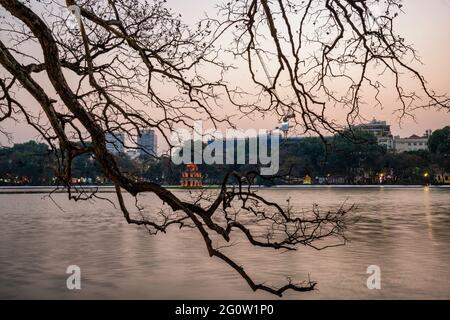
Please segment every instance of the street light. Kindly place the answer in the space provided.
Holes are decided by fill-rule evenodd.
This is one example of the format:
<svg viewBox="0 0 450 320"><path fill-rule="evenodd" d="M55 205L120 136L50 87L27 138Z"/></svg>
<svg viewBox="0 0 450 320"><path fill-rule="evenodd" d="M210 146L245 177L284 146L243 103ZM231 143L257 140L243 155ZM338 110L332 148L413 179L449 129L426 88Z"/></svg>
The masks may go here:
<svg viewBox="0 0 450 320"><path fill-rule="evenodd" d="M423 176L424 178L425 185L429 185L429 176L430 176L429 172L424 172Z"/></svg>

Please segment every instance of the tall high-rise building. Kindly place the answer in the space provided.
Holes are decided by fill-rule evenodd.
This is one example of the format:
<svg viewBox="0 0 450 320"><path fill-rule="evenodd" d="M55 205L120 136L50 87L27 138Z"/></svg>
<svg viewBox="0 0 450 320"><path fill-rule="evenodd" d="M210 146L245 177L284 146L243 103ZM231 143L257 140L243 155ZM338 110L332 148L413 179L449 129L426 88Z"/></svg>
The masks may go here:
<svg viewBox="0 0 450 320"><path fill-rule="evenodd" d="M124 133L120 132L116 132L114 133L106 133L105 137L106 143L106 147L108 151L109 152L113 154L117 154L125 152L124 151L124 140L125 138Z"/></svg>
<svg viewBox="0 0 450 320"><path fill-rule="evenodd" d="M157 155L157 136L154 130L152 129L146 129L141 131L141 135L139 136L137 141L139 150L139 154L142 156L148 155L155 156Z"/></svg>

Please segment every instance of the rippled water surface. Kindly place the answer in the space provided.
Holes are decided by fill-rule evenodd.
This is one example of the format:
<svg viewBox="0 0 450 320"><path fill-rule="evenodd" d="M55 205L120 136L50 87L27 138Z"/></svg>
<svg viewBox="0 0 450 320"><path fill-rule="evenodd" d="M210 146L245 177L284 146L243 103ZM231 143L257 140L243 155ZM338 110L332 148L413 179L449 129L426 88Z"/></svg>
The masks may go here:
<svg viewBox="0 0 450 320"><path fill-rule="evenodd" d="M0 298L109 298L113 299L228 298L269 299L274 297L269 294L251 291L241 277L219 260L208 257L205 247L197 231L172 229L166 234L151 236L143 229L126 223L118 210L105 201L85 202L69 202L63 194L54 194L53 199L59 206L43 194L0 194ZM283 253L265 249L255 249L241 242L228 251L257 279L275 285L284 285L287 275L298 281L310 278L318 283L318 290L310 293L287 293L285 299L385 299L389 298L450 299L450 189L408 188L320 188L316 189L264 190L260 194L283 203L289 196L293 205L307 209L315 202L326 208L335 208L345 201L357 204L360 221L349 230L350 243L346 246L319 251L302 247L296 252ZM66 290L66 268L70 265L80 265L82 276L82 290ZM366 284L367 277L366 270L369 265L378 265L381 269L381 290L368 290ZM151 195L144 195L140 200L149 207L158 208L159 202ZM111 193L107 197L114 198Z"/></svg>

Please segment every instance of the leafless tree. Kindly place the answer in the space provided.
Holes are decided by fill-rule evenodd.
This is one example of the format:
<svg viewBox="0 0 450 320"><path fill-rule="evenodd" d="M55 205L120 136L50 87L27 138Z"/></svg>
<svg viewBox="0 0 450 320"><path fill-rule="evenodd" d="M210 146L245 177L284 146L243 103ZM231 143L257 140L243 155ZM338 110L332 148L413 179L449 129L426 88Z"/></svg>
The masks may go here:
<svg viewBox="0 0 450 320"><path fill-rule="evenodd" d="M394 86L402 105L402 113L407 114L417 107L430 106L448 109L448 98L436 94L428 88L424 78L404 61L416 57L415 51L394 33L393 22L401 8L400 0L385 0L380 16L374 16L369 8L375 1L331 0L290 1L286 0L236 0L220 6L220 16L202 20L194 31L181 22L181 17L165 7L165 1L123 0L78 1L68 0L63 3L51 0L34 1L0 0L2 11L0 53L1 73L0 122L7 119L24 120L33 127L54 151L58 158L57 175L67 188L70 199L79 200L92 198L95 194L73 192L71 167L74 159L85 153L92 154L100 164L106 177L113 182L120 207L128 223L144 226L152 233L166 232L171 225L195 228L203 238L209 254L222 260L242 276L253 290L262 290L281 296L286 290L309 291L315 288L316 282L292 283L276 288L257 282L236 262L214 244L214 238L230 243L234 231L239 232L254 246L278 250L295 250L300 245L321 249L345 243L350 208L341 207L331 212L321 212L317 206L306 212L265 199L249 186L259 173L250 172L243 176L235 172L229 172L216 194L204 193L191 200L184 200L157 183L141 181L122 171L115 158L106 148L105 133L115 135L119 131L126 132L128 140L135 142L144 128L153 128L170 143L169 134L178 126L192 126L192 120L206 119L215 125L222 124L233 126L232 118L220 112L223 101L236 108L244 115L277 113L283 118L291 118L306 132L338 132L340 127L326 116L326 111L338 105L348 109L348 124L357 117L365 84L379 93L382 85L368 68L373 65L394 79ZM252 80L261 88L251 104L241 97L249 95L225 81L226 73L235 67L223 57L229 54L247 63ZM136 198L142 192L152 192L170 208L153 214L134 216L126 206L123 191ZM268 83L258 76L258 56L276 61L277 69ZM405 72L415 76L420 92L407 92L400 81ZM339 95L332 87L332 82L337 80L347 87L345 94ZM228 34L234 35L234 42L226 49L218 42ZM32 97L38 107L32 108L23 102L25 97ZM290 92L284 97L278 93L280 86ZM75 24L70 8L78 18Z"/></svg>
<svg viewBox="0 0 450 320"><path fill-rule="evenodd" d="M399 103L398 110L400 119L408 115L413 116L413 111L419 108L449 109L449 98L445 95L439 95L429 88L425 79L413 66L421 63L418 54L406 40L395 32L395 20L402 12L403 0L313 0L301 1L279 0L250 0L246 1L230 1L220 7L224 19L213 19L221 30L232 27L236 46L229 49L234 55L246 60L253 80L260 88L260 94L268 96L265 104L252 105L241 110L249 114L259 111L278 113L280 117L291 117L303 132L313 131L320 135L324 132L338 133L342 128L341 124L333 120L332 112L344 111L347 115L345 126L351 125L360 117L359 108L371 98L377 106L382 104L380 96L385 89L395 91ZM268 61L277 67L272 70L269 81L257 71ZM389 89L387 83L393 83Z"/></svg>

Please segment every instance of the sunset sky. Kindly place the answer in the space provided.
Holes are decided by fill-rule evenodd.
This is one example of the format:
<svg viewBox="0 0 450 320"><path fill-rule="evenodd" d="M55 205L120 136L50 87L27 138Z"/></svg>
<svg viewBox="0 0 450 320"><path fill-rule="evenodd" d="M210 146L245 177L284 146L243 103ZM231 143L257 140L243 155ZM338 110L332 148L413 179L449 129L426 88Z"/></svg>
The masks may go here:
<svg viewBox="0 0 450 320"><path fill-rule="evenodd" d="M397 19L397 32L405 38L407 42L413 44L415 49L419 52L423 65L419 66L419 71L424 75L432 89L441 94L450 93L450 61L449 57L450 47L450 0L432 0L428 1L418 0L404 0L404 7L405 14ZM367 119L375 118L379 120L386 120L391 124L394 135L407 136L414 134L422 134L428 129L434 130L450 124L450 112L438 112L434 110L422 110L415 112L415 120L407 117L399 124L397 115L393 113L394 107L390 103L385 101L383 108L374 108L370 106L361 110L361 114ZM193 25L206 14L213 16L217 10L215 9L216 1L208 0L197 0L193 1L181 0L168 0L167 5L182 14L182 21ZM32 129L21 124L9 122L1 126L13 134L14 142L22 142L33 138L37 135ZM239 121L239 128L272 129L279 124L277 119L273 118L251 120L247 119ZM246 82L250 83L250 77L240 77L238 81ZM0 136L0 143L5 144L5 138Z"/></svg>
<svg viewBox="0 0 450 320"><path fill-rule="evenodd" d="M405 13L397 19L397 32L405 38L407 42L411 43L420 55L423 65L419 66L419 70L425 77L429 84L438 93L450 93L450 0L405 0L403 8ZM406 117L400 124L397 115L393 114L394 108L386 102L382 109L369 107L361 111L365 119L387 120L392 126L392 131L395 135L408 136L414 134L422 134L428 129L438 129L450 124L450 112L438 112L434 110L424 110L415 112L415 120ZM216 1L206 0L196 0L194 7L191 1L181 0L168 0L169 6L182 13L184 21L194 22L206 14L214 17ZM249 121L242 124L246 127L271 128L277 123L272 119L258 119L253 123Z"/></svg>

